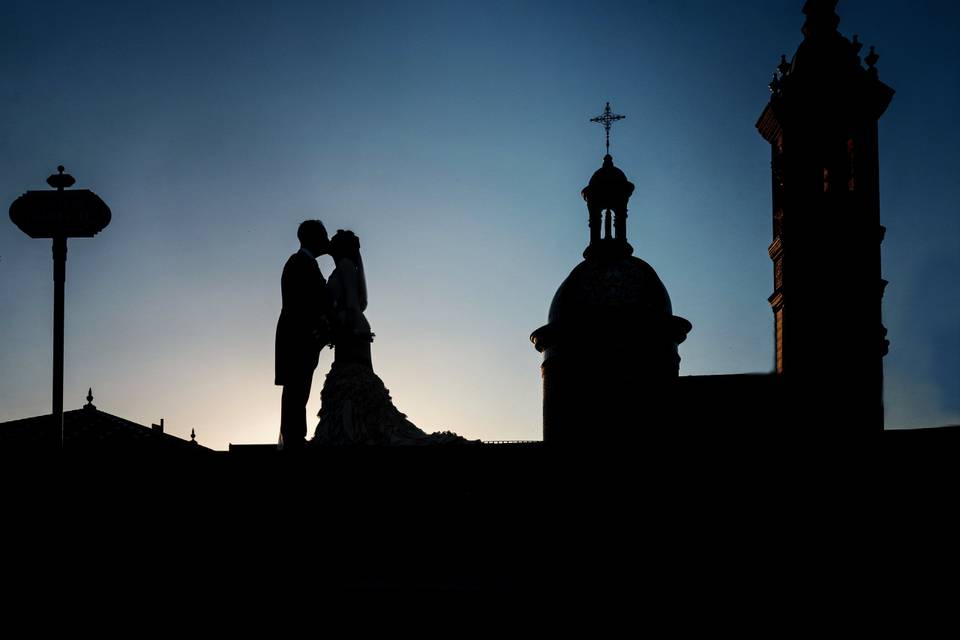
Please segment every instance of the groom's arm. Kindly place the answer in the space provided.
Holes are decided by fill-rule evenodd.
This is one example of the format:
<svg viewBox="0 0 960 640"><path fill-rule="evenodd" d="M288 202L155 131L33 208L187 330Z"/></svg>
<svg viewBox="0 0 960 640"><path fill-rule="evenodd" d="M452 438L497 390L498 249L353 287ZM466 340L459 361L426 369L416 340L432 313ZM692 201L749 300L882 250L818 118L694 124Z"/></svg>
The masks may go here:
<svg viewBox="0 0 960 640"><path fill-rule="evenodd" d="M316 263L310 264L305 256L294 254L285 266L281 280L282 297L284 314L288 317L295 335L303 339L315 340L322 346L328 343L330 333L326 319L329 305L326 292L326 282Z"/></svg>

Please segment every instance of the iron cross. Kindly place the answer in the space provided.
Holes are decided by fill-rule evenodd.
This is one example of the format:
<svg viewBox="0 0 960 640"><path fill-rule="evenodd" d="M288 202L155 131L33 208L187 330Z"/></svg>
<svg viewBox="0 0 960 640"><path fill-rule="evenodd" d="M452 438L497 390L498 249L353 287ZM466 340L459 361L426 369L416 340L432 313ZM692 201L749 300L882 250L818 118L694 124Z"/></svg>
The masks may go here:
<svg viewBox="0 0 960 640"><path fill-rule="evenodd" d="M625 118L625 116L612 113L609 102L607 102L603 113L599 116L591 118L589 121L602 124L605 130L606 136L606 152L609 156L609 134L612 123Z"/></svg>

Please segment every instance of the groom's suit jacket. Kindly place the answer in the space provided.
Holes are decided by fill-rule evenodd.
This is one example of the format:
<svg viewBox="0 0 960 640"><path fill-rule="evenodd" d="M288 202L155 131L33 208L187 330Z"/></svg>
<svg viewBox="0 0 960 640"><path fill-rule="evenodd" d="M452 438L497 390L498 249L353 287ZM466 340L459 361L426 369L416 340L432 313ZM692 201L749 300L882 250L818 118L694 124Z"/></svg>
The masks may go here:
<svg viewBox="0 0 960 640"><path fill-rule="evenodd" d="M326 291L326 282L316 261L301 250L290 256L284 267L281 280L282 308L277 326L275 352L275 384L280 385L302 382L312 375L317 365L320 351L330 338L327 318L330 307Z"/></svg>

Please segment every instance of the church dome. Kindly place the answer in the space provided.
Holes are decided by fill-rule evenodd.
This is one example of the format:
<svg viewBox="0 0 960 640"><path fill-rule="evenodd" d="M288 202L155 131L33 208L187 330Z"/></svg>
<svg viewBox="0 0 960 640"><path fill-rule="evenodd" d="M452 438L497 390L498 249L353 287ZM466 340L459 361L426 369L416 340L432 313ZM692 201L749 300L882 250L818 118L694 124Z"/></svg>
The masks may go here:
<svg viewBox="0 0 960 640"><path fill-rule="evenodd" d="M672 305L667 291L654 269L643 260L633 256L626 256L616 260L585 260L575 267L556 292L550 307L548 317L548 323L569 327L617 318L635 320L672 317Z"/></svg>
<svg viewBox="0 0 960 640"><path fill-rule="evenodd" d="M654 343L670 347L676 356L676 345L683 342L691 328L689 321L673 315L671 300L665 287L654 269L642 259L633 256L633 248L627 241L627 205L635 187L615 164L609 152L582 192L589 214L590 243L583 253L585 260L576 266L555 292L548 314L548 323L530 335L535 348L543 353L565 342L569 348L593 350L604 344L621 351L626 344L647 345Z"/></svg>

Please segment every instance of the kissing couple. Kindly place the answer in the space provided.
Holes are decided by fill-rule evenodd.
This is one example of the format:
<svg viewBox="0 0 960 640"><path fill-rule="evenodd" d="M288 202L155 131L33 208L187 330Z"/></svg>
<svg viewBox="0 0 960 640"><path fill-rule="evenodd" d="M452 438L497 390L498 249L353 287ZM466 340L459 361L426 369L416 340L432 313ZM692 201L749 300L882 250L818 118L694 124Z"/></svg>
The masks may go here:
<svg viewBox="0 0 960 640"><path fill-rule="evenodd" d="M468 443L464 438L448 431L427 434L407 419L393 404L387 388L372 368L371 347L374 335L366 318L367 290L359 239L351 230L339 230L331 239L320 220L307 220L300 224L297 233L301 248L286 261L281 278L282 307L277 326L275 349L275 384L283 387L279 449L300 450L310 446L337 445L411 445ZM306 406L320 352L325 345L334 348L334 361L322 388L320 418L312 440L307 442ZM316 258L329 254L336 265L327 281L322 274Z"/></svg>

